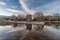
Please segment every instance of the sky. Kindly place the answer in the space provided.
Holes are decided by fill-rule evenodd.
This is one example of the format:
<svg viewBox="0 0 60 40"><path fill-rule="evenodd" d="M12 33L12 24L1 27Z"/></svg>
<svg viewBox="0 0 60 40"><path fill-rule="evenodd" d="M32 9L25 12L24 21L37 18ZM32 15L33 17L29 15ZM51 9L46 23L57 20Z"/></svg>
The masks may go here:
<svg viewBox="0 0 60 40"><path fill-rule="evenodd" d="M21 15L30 14L34 14L36 12L43 12L45 16L46 15L52 15L54 13L60 13L60 0L0 0L0 15L8 15L6 16L16 15L23 14Z"/></svg>

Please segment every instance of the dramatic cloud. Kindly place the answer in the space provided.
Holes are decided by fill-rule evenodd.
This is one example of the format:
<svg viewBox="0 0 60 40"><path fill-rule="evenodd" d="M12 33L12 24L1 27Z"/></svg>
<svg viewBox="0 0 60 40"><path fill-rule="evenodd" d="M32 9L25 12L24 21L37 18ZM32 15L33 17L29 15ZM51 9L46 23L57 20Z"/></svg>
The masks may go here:
<svg viewBox="0 0 60 40"><path fill-rule="evenodd" d="M29 12L29 10L27 6L24 2L23 0L20 0L20 3L23 9L27 12Z"/></svg>
<svg viewBox="0 0 60 40"><path fill-rule="evenodd" d="M28 7L28 5L23 1L25 0L19 0L19 4L20 3L23 10L27 13L31 14L35 12L34 10L30 10Z"/></svg>
<svg viewBox="0 0 60 40"><path fill-rule="evenodd" d="M0 15L12 16L10 15L12 15L11 12L5 11L5 9L1 7L0 8Z"/></svg>
<svg viewBox="0 0 60 40"><path fill-rule="evenodd" d="M21 10L11 9L7 8L6 10L10 12L14 13L14 15L19 15L20 14L25 15L27 14L25 12ZM24 13L25 13L25 14L24 14Z"/></svg>
<svg viewBox="0 0 60 40"><path fill-rule="evenodd" d="M30 4L34 4L32 2L32 0L27 0L29 1L25 0L21 0L19 1L21 5L21 6L23 9L24 10L27 12L31 12L31 15L33 11L33 13L37 11L41 11L45 14L49 14L47 13L51 14L58 10L60 7L60 0L55 1L47 4L42 5L40 6L39 4L39 6L34 8L32 7L30 8L29 6L33 6ZM42 1L43 0L39 0L43 2L40 2L43 4L44 0ZM37 2L35 1L37 5L38 5ZM33 0L33 1L34 1L35 0ZM26 3L26 1L27 1L27 2Z"/></svg>
<svg viewBox="0 0 60 40"><path fill-rule="evenodd" d="M60 10L60 0L49 0L49 1L48 0L16 0L17 1L7 0L7 2L5 1L4 2L0 1L0 6L4 6L2 8L7 8L6 10L8 10L9 12L13 12L11 14L15 13L15 14L25 14L25 13L34 14L37 11L37 12L40 12L40 11L43 12L45 15L49 14L49 15L53 13L60 13L59 9ZM5 6L7 6L5 7ZM7 5L6 5L7 4ZM4 10L5 10L5 9Z"/></svg>
<svg viewBox="0 0 60 40"><path fill-rule="evenodd" d="M12 9L5 9L11 12L17 13L21 13L21 11L20 10Z"/></svg>
<svg viewBox="0 0 60 40"><path fill-rule="evenodd" d="M6 6L6 3L1 1L0 2L0 7L1 5Z"/></svg>
<svg viewBox="0 0 60 40"><path fill-rule="evenodd" d="M40 10L48 12L50 11L51 12L57 9L60 5L60 3L59 5L60 1L57 1L47 4L44 5L36 8L38 10Z"/></svg>
<svg viewBox="0 0 60 40"><path fill-rule="evenodd" d="M59 5L60 1L57 1L47 4L44 5L36 8L34 10L38 11L37 10L44 12L45 15L48 14L56 13L57 10L60 9L60 3Z"/></svg>

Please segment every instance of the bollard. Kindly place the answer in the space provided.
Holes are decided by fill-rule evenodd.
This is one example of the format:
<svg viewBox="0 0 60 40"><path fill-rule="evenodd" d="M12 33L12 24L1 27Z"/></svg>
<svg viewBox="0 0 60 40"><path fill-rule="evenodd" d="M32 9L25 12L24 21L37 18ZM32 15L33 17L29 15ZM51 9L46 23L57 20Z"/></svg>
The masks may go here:
<svg viewBox="0 0 60 40"><path fill-rule="evenodd" d="M28 14L27 13L26 20L27 22L31 22L32 20L32 15ZM30 30L28 31L32 30L32 24L26 24L26 30Z"/></svg>

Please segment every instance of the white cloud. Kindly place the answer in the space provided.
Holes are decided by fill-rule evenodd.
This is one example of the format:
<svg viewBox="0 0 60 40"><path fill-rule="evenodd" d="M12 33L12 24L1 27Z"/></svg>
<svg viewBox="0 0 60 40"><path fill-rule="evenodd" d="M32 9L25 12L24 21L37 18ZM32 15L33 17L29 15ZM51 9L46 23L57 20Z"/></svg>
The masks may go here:
<svg viewBox="0 0 60 40"><path fill-rule="evenodd" d="M24 1L26 0L19 0L19 4L20 3L23 10L27 13L32 14L36 12L34 10L30 10L28 7L28 6Z"/></svg>
<svg viewBox="0 0 60 40"><path fill-rule="evenodd" d="M29 5L28 4L30 3L29 1L28 2L25 2L26 0L19 0L19 2L21 5L24 11L29 12L32 14L32 11L33 13L37 11L41 11L45 13L45 16L46 14L49 14L49 15L55 12L56 11L60 8L60 0L58 0L35 8L32 7L32 8L29 8ZM38 5L38 4L37 5ZM46 12L46 13L45 12Z"/></svg>
<svg viewBox="0 0 60 40"><path fill-rule="evenodd" d="M17 13L21 13L20 12L19 10L11 9L5 9L11 12Z"/></svg>
<svg viewBox="0 0 60 40"><path fill-rule="evenodd" d="M10 15L12 15L11 12L5 11L5 9L1 7L0 8L0 15L12 16ZM7 15L7 13L8 13L8 14Z"/></svg>
<svg viewBox="0 0 60 40"><path fill-rule="evenodd" d="M21 7L25 10L23 11L29 12L29 8L27 6L24 2L24 0L20 0Z"/></svg>
<svg viewBox="0 0 60 40"><path fill-rule="evenodd" d="M15 8L14 9L19 7L17 6L11 6L11 8Z"/></svg>
<svg viewBox="0 0 60 40"><path fill-rule="evenodd" d="M13 15L20 15L20 14L25 15L26 13L25 12L21 10L11 9L7 8L6 10L12 12ZM13 13L14 13L15 14L13 14Z"/></svg>
<svg viewBox="0 0 60 40"><path fill-rule="evenodd" d="M55 2L47 4L41 7L43 9L48 9L46 10L42 11L44 12L45 11L47 13L44 15L48 14L53 15L51 14L56 13L56 12L60 7L60 3L59 5L60 1L55 1Z"/></svg>
<svg viewBox="0 0 60 40"><path fill-rule="evenodd" d="M46 4L44 5L36 8L36 10L40 10L47 12L53 12L58 8L60 7L60 3L59 5L60 1L56 1L48 4ZM43 9L44 10L42 10L42 9Z"/></svg>
<svg viewBox="0 0 60 40"><path fill-rule="evenodd" d="M6 3L1 1L0 2L0 7L1 5L6 6Z"/></svg>

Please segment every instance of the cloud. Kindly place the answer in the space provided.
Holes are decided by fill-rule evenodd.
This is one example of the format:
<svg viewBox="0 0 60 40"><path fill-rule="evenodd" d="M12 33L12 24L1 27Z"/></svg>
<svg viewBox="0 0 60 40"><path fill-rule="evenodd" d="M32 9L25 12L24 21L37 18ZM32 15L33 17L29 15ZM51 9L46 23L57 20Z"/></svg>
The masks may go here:
<svg viewBox="0 0 60 40"><path fill-rule="evenodd" d="M27 0L29 1L25 0L19 0L19 4L20 3L23 10L27 12L30 12L32 15L32 11L33 13L37 11L42 11L45 15L49 14L49 15L53 13L59 9L60 7L60 0L55 1L47 4L45 4L41 6L39 5L38 7L32 8L34 7L29 8L29 6L32 6L28 4L31 4L31 1ZM42 3L44 2L43 0ZM40 1L41 1L42 0L40 0ZM26 1L27 1L27 2L26 3ZM35 2L36 2L36 1L35 0ZM38 4L37 3L37 5L38 5Z"/></svg>
<svg viewBox="0 0 60 40"><path fill-rule="evenodd" d="M11 9L7 8L6 10L10 11L11 12L17 13L21 13L22 11L14 9Z"/></svg>
<svg viewBox="0 0 60 40"><path fill-rule="evenodd" d="M23 10L27 12L29 12L29 8L27 6L24 2L24 0L20 0L19 3L20 3Z"/></svg>
<svg viewBox="0 0 60 40"><path fill-rule="evenodd" d="M11 6L11 8L15 9L19 7L15 5L16 6Z"/></svg>
<svg viewBox="0 0 60 40"><path fill-rule="evenodd" d="M57 13L56 12L60 7L60 1L54 1L54 2L47 4L46 4L42 6L40 6L34 9L34 10L38 11L42 11L45 15L52 15L53 13Z"/></svg>
<svg viewBox="0 0 60 40"><path fill-rule="evenodd" d="M30 10L28 7L28 5L23 1L25 0L19 0L19 4L20 3L22 8L25 12L31 14L36 12L34 10Z"/></svg>
<svg viewBox="0 0 60 40"><path fill-rule="evenodd" d="M25 12L21 10L11 9L7 8L6 10L10 12L14 13L14 15L18 15L23 14L21 15L25 15L27 14ZM24 13L25 13L25 14L24 14Z"/></svg>
<svg viewBox="0 0 60 40"><path fill-rule="evenodd" d="M45 4L43 8L49 9L48 10L44 11L48 13L49 12L51 14L56 13L56 12L60 7L60 1L56 1L54 2L46 5Z"/></svg>
<svg viewBox="0 0 60 40"><path fill-rule="evenodd" d="M0 7L0 15L12 16L10 15L12 15L11 12L5 10L5 8ZM8 14L7 15L7 13L8 13Z"/></svg>
<svg viewBox="0 0 60 40"><path fill-rule="evenodd" d="M52 12L57 9L60 5L60 3L59 5L60 1L57 1L47 4L44 5L36 8L38 10L46 11L47 12ZM45 9L46 10L44 10L44 9Z"/></svg>
<svg viewBox="0 0 60 40"><path fill-rule="evenodd" d="M0 2L0 7L1 5L6 6L6 3L1 1Z"/></svg>

